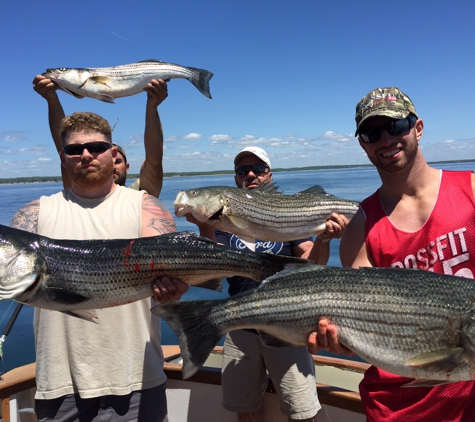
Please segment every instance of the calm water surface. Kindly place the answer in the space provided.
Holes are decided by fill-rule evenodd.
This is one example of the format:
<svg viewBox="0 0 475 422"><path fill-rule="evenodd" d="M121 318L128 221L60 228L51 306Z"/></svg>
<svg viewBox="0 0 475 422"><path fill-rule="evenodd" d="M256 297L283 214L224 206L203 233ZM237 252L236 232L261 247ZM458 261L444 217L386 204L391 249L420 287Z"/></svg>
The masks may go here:
<svg viewBox="0 0 475 422"><path fill-rule="evenodd" d="M274 173L274 180L276 185L287 194L292 194L318 184L322 186L329 193L342 198L360 201L374 192L380 186L380 181L377 171L372 168L359 168L282 172ZM0 372L6 371L15 367L35 361L34 340L32 326L33 308L24 306L3 346L3 359L0 363ZM62 183L43 183L34 184L0 185L0 195L3 199L0 205L0 224L8 225L12 217L18 209L27 203L38 198L43 195L50 195L62 189ZM179 190L218 185L234 186L234 180L232 175L222 175L218 176L202 176L166 178L160 198L169 209L173 211L173 202ZM208 290L191 287L188 293L184 296L183 300L204 299L217 299L227 297L227 285L222 293L213 292ZM0 332L2 332L16 304L11 301L0 302ZM435 166L439 168L458 170L475 170L475 162L468 163L454 163ZM177 344L177 338L164 322L162 328L162 344ZM329 265L340 266L338 254L339 241L331 241L331 252ZM191 230L197 231L196 226L188 222L183 218L175 218L178 231Z"/></svg>

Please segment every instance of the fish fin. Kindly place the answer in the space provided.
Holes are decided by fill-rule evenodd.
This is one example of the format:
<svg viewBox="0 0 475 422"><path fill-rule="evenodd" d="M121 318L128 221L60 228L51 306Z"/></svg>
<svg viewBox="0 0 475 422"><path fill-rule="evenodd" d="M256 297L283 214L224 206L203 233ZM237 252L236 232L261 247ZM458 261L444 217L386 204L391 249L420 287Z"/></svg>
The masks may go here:
<svg viewBox="0 0 475 422"><path fill-rule="evenodd" d="M209 82L212 77L213 77L213 73L203 69L194 68L189 66L188 69L192 72L192 76L188 80L206 97L210 99L212 98L210 93Z"/></svg>
<svg viewBox="0 0 475 422"><path fill-rule="evenodd" d="M328 195L328 194L324 189L323 187L319 185L316 185L309 188L299 192L295 195L303 194L301 193L310 194L321 194Z"/></svg>
<svg viewBox="0 0 475 422"><path fill-rule="evenodd" d="M213 349L217 344L224 333L220 331L219 327L214 323L210 317L210 313L215 307L219 305L220 300L209 300L207 301L174 301L161 304L152 308L151 312L165 320L178 337L181 353L183 360L183 379L187 379L197 372L199 368L203 365Z"/></svg>
<svg viewBox="0 0 475 422"><path fill-rule="evenodd" d="M219 279L216 279L208 280L204 282L197 284L193 286L220 292L222 292L223 277Z"/></svg>
<svg viewBox="0 0 475 422"><path fill-rule="evenodd" d="M88 321L96 323L98 323L94 320L98 319L97 315L94 310L70 310L68 311L61 311L61 313L74 317Z"/></svg>
<svg viewBox="0 0 475 422"><path fill-rule="evenodd" d="M101 94L96 97L92 97L107 103L115 104L115 98L111 96L105 94Z"/></svg>
<svg viewBox="0 0 475 422"><path fill-rule="evenodd" d="M475 317L475 313L471 313L473 314L468 315L463 322L462 327L460 334L461 344L465 351L471 358L473 360L475 360L475 342L471 339L475 338L475 323L474 325Z"/></svg>
<svg viewBox="0 0 475 422"><path fill-rule="evenodd" d="M458 364L459 358L464 351L463 347L456 347L454 348L450 348L433 351L419 355L406 361L406 364L411 367L418 368L431 368L434 370L442 372L449 372L455 368Z"/></svg>
<svg viewBox="0 0 475 422"><path fill-rule="evenodd" d="M232 223L232 224L241 229L248 229L249 225L249 222L239 217L233 216L228 216L230 215L226 216Z"/></svg>
<svg viewBox="0 0 475 422"><path fill-rule="evenodd" d="M449 381L436 380L424 379L416 379L406 384L402 385L403 388L424 387L433 387L441 385L453 383Z"/></svg>
<svg viewBox="0 0 475 422"><path fill-rule="evenodd" d="M150 62L159 63L163 63L163 62L157 59L151 58L153 59L148 59L139 61L138 63L145 63Z"/></svg>
<svg viewBox="0 0 475 422"><path fill-rule="evenodd" d="M82 99L86 97L81 95L80 95L73 92L59 85L58 85L61 90L73 96L78 99Z"/></svg>
<svg viewBox="0 0 475 422"><path fill-rule="evenodd" d="M99 76L93 76L88 79L95 83L99 83L105 85L107 85L109 81L110 83L110 78L106 76L102 76L98 75Z"/></svg>
<svg viewBox="0 0 475 422"><path fill-rule="evenodd" d="M257 191L262 193L277 194L283 194L283 192L278 190L279 187L275 185L273 181L269 181L269 182L262 183L255 188L254 191Z"/></svg>
<svg viewBox="0 0 475 422"><path fill-rule="evenodd" d="M280 339L263 331L257 330L260 337L262 341L266 346L271 347L295 347L295 345Z"/></svg>
<svg viewBox="0 0 475 422"><path fill-rule="evenodd" d="M280 271L268 277L264 280L261 283L257 288L261 288L266 284L278 279L291 273L295 274L296 272L312 270L310 271L314 271L320 269L324 269L325 266L317 264L313 261L301 258L289 257L287 258L293 258L292 262L285 264L284 268ZM275 256L280 256L278 255L272 255Z"/></svg>
<svg viewBox="0 0 475 422"><path fill-rule="evenodd" d="M85 302L89 300L89 298L75 292L64 289L52 287L44 287L47 293L49 299L58 303L68 305L72 305L81 303Z"/></svg>

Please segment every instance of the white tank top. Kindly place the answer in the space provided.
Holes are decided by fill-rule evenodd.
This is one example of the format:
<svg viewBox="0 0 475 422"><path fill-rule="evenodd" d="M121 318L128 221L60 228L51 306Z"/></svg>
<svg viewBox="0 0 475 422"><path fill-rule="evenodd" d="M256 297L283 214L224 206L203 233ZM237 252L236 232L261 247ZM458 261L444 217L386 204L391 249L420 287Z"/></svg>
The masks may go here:
<svg viewBox="0 0 475 422"><path fill-rule="evenodd" d="M163 356L160 344L161 337L160 319L151 313L151 298L116 307L97 310L97 324L57 312L35 308L34 323L37 363L37 399L51 399L78 392L82 399L110 395L125 395L137 390L152 388L165 382L166 377L163 371ZM92 239L137 238L141 236L141 205L144 192L117 186L112 193L103 198L91 200L79 197L69 189L48 197L41 197L38 224L38 234L58 239Z"/></svg>

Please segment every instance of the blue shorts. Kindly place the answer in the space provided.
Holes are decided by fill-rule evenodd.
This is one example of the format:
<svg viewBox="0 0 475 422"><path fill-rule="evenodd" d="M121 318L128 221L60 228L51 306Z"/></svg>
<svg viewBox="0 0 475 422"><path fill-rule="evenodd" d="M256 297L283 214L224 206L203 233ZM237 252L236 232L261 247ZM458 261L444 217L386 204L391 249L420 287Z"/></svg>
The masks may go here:
<svg viewBox="0 0 475 422"><path fill-rule="evenodd" d="M156 387L144 390L135 391L127 395L122 396L112 395L93 398L81 399L78 394L63 396L55 399L45 400L35 400L35 412L39 422L121 422L168 422L166 393L166 383Z"/></svg>

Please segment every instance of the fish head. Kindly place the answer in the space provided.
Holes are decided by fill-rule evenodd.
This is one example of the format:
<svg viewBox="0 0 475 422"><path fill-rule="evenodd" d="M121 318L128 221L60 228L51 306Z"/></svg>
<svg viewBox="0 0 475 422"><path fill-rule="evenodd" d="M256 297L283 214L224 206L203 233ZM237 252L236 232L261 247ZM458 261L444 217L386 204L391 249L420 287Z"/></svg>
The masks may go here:
<svg viewBox="0 0 475 422"><path fill-rule="evenodd" d="M41 75L51 80L58 85L60 89L66 92L79 98L83 98L85 95L80 95L80 91L78 92L85 84L88 80L90 78L91 74L89 70L85 68L51 68L47 70Z"/></svg>
<svg viewBox="0 0 475 422"><path fill-rule="evenodd" d="M227 207L227 201L223 193L225 188L217 186L218 187L209 187L193 189L179 192L174 202L175 215L178 217L182 217L189 213L199 221L211 223L214 220L218 220Z"/></svg>
<svg viewBox="0 0 475 422"><path fill-rule="evenodd" d="M46 265L44 260L33 247L25 242L14 238L10 235L2 235L0 237L0 300L11 299L16 299L24 293L28 291L33 291L40 281L43 270Z"/></svg>

